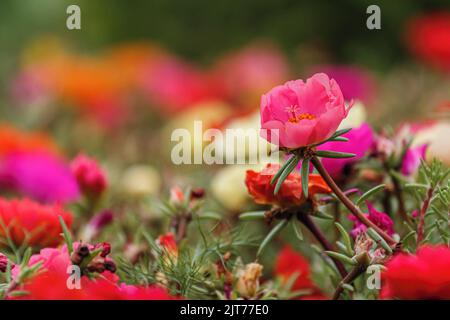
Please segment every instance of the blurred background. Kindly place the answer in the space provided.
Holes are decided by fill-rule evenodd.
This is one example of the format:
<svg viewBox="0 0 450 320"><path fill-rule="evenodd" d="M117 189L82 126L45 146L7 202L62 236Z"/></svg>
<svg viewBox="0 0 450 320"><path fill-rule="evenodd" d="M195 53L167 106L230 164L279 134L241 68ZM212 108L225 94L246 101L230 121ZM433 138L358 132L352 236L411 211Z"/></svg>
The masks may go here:
<svg viewBox="0 0 450 320"><path fill-rule="evenodd" d="M274 86L291 79L305 78L316 72L325 72L338 81L347 101L355 100L357 106L349 122L354 126L368 120L376 129L393 130L405 122L426 123L441 119L450 106L450 3L445 0L415 1L307 1L291 0L201 1L167 0L105 1L3 0L0 4L0 106L1 126L0 157L11 151L11 140L22 147L36 144L35 135L42 134L58 155L67 160L82 152L97 157L108 168L113 194L136 193L157 194L175 184L196 184L210 189L220 205L231 211L240 210L247 197L243 180L243 168L236 166L173 166L170 160L170 134L174 128L192 128L192 120L202 120L205 128L258 128L258 112L260 96ZM81 30L67 30L66 25L66 7L76 3L81 9ZM381 10L381 30L369 30L366 26L367 6L377 4Z"/></svg>

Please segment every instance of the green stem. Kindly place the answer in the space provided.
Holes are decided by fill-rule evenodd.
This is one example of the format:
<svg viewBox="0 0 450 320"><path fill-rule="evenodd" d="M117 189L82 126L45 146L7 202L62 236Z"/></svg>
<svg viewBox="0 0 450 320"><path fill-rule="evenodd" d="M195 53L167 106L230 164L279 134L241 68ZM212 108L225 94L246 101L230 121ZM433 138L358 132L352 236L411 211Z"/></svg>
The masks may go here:
<svg viewBox="0 0 450 320"><path fill-rule="evenodd" d="M310 159L314 166L325 181L335 194L340 200L355 217L361 222L368 227L373 229L389 244L394 246L397 242L380 228L367 218L361 211L345 194L337 185L331 177L323 166L320 160L315 156Z"/></svg>

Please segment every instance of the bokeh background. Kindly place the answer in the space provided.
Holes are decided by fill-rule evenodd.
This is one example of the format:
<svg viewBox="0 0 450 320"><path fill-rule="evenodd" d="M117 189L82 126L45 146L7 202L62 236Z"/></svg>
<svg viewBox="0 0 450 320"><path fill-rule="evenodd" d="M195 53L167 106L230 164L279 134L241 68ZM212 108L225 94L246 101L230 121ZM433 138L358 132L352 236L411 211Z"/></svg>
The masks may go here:
<svg viewBox="0 0 450 320"><path fill-rule="evenodd" d="M259 128L259 98L271 88L288 80L308 77L317 72L324 72L337 80L348 102L354 99L355 105L344 126L356 127L367 121L377 132L390 136L406 123L412 124L415 132L425 132L416 144L432 141L428 151L448 165L450 161L448 149L450 94L450 2L446 0L374 1L370 0L312 1L288 0L146 0L123 1L91 0L1 0L0 5L0 195L29 197L42 202L73 200L70 189L73 177L66 177L71 160L81 153L94 157L107 174L108 188L94 208L71 207L77 217L73 228L76 234L95 213L111 209L114 214L114 225L97 239L110 241L116 249L137 243L135 231L142 227L157 236L164 230L159 203L169 197L169 190L174 186L203 187L207 198L205 208L228 218L231 226L238 220L237 213L259 209L248 195L244 182L246 169L255 167L238 165L173 165L170 156L172 146L170 135L174 128L192 129L194 119L203 121L203 128ZM68 30L66 9L71 3L81 7L81 30ZM368 30L366 8L374 3L381 8L381 30ZM243 227L247 234L267 235L268 227L262 224L255 227ZM262 259L270 266L277 250L271 250ZM37 159L26 152L43 151ZM254 253L250 251L248 261L253 261ZM25 151L16 159L16 151Z"/></svg>

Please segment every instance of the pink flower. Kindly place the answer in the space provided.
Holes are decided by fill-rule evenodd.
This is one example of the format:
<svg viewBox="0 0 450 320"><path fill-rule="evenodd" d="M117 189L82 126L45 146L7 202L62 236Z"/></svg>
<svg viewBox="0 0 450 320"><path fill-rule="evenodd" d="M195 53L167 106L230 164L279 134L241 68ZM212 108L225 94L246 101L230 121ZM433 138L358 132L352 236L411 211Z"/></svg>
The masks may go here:
<svg viewBox="0 0 450 320"><path fill-rule="evenodd" d="M69 168L63 161L51 155L43 153L27 152L19 152L10 154L0 161L0 186L4 188L8 188L33 198L42 202L66 202L74 200L78 198L79 192L77 184Z"/></svg>
<svg viewBox="0 0 450 320"><path fill-rule="evenodd" d="M79 154L71 163L71 169L77 181L79 186L83 193L89 196L99 197L103 193L107 186L107 180L105 174L98 164L96 160L92 158L90 158L83 154Z"/></svg>
<svg viewBox="0 0 450 320"><path fill-rule="evenodd" d="M342 121L347 115L350 108L345 106L343 94L335 80L331 79L325 74L320 73L314 75L305 82L301 80L289 81L282 85L276 87L271 90L261 98L261 125L262 129L267 129L261 131L261 136L271 142L290 149L294 149L323 141L330 137L337 129Z"/></svg>
<svg viewBox="0 0 450 320"><path fill-rule="evenodd" d="M235 103L245 105L243 106L251 105L258 100L261 94L277 84L288 80L289 69L285 57L277 48L270 45L257 43L230 54L223 58L218 64L213 72L215 77L223 89L225 96Z"/></svg>
<svg viewBox="0 0 450 320"><path fill-rule="evenodd" d="M393 228L393 222L391 218L386 214L382 212L377 211L371 203L366 202L368 209L368 214L366 216L369 220L379 227L389 235L393 235L395 232ZM354 227L350 233L355 239L360 233L366 232L367 228L363 223L361 223L358 219L351 214L348 218L354 222Z"/></svg>
<svg viewBox="0 0 450 320"><path fill-rule="evenodd" d="M411 175L415 173L418 169L420 165L422 159L425 159L425 156L428 145L424 144L425 145L417 146L419 147L410 148L406 151L405 155L402 161L401 172L402 174L407 175Z"/></svg>
<svg viewBox="0 0 450 320"><path fill-rule="evenodd" d="M201 72L192 66L182 61L172 57L166 57L150 65L144 69L141 79L141 86L147 95L150 101L160 107L161 113L171 113L179 111L210 98L212 94L210 88L207 77Z"/></svg>
<svg viewBox="0 0 450 320"><path fill-rule="evenodd" d="M374 146L374 135L372 129L367 123L363 123L359 128L355 128L342 136L350 140L347 142L343 142L331 141L319 146L318 149L323 150L330 150L340 152L354 153L356 156L352 158L335 159L323 158L322 162L325 167L331 176L336 179L340 178L345 172L349 165L352 165L365 156L368 151Z"/></svg>

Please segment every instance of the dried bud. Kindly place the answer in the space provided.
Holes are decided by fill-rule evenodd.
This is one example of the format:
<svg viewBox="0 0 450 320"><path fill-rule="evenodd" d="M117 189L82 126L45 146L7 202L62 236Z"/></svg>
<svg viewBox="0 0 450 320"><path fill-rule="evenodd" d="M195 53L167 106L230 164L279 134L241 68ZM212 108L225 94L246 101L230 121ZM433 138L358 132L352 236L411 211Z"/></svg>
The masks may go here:
<svg viewBox="0 0 450 320"><path fill-rule="evenodd" d="M205 194L205 190L202 188L196 188L191 191L191 198L192 200L197 199L201 199L203 198Z"/></svg>
<svg viewBox="0 0 450 320"><path fill-rule="evenodd" d="M374 242L373 241L370 237L369 238L365 232L361 232L357 237L355 241L354 249L355 251L355 255L358 255L365 252L369 252Z"/></svg>
<svg viewBox="0 0 450 320"><path fill-rule="evenodd" d="M106 259L104 266L105 264L105 269L113 273L115 273L117 269L116 265L113 260L108 259L107 261Z"/></svg>
<svg viewBox="0 0 450 320"><path fill-rule="evenodd" d="M83 259L89 255L90 251L88 245L82 244L78 246L76 250L72 253L71 258L72 263L76 265L80 265L82 263Z"/></svg>
<svg viewBox="0 0 450 320"><path fill-rule="evenodd" d="M246 265L245 270L240 270L238 274L238 280L236 286L237 290L242 297L251 298L255 296L259 288L259 280L262 274L263 266L257 263L251 263Z"/></svg>

